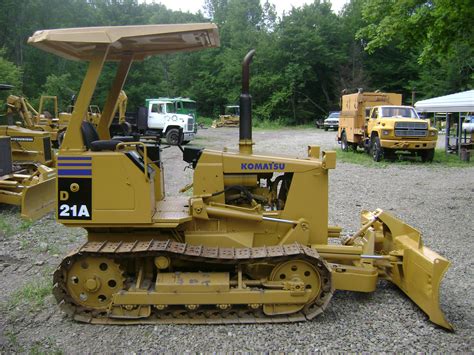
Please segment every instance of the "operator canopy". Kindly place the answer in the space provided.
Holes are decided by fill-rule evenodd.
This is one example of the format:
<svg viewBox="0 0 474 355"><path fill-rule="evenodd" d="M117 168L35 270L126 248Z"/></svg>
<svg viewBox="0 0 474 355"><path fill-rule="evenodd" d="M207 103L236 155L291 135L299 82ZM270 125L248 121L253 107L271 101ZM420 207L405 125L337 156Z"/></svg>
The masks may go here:
<svg viewBox="0 0 474 355"><path fill-rule="evenodd" d="M216 24L209 23L193 23L191 24L170 24L156 25L122 26L91 27L43 30L37 31L28 39L28 43L43 50L67 59L88 61L101 54L109 47L107 61L117 61L122 59L124 55L133 54L134 60L142 60L151 55L198 50L206 48L218 47L220 43Z"/></svg>

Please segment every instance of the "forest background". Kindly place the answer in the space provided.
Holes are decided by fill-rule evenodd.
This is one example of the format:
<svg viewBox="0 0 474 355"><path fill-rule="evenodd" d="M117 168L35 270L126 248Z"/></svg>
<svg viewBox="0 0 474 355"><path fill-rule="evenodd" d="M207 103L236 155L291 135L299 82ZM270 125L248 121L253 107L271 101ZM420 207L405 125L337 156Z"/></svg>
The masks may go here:
<svg viewBox="0 0 474 355"><path fill-rule="evenodd" d="M331 2L318 0L278 16L270 0L261 4L259 0L206 0L204 10L197 13L173 11L158 3L146 3L134 0L2 0L0 15L0 83L14 85L13 93L24 95L36 106L41 94L59 96L61 109L66 109L72 95L78 93L86 68L85 63L64 60L27 45L27 38L37 30L70 27L206 22L211 21L218 25L221 39L221 48L196 52L154 57L134 64L124 88L129 98L128 110L132 111L144 103L146 98L165 96L187 96L197 101L199 115L215 116L222 112L225 105L237 103L241 86L241 61L250 48L257 49L251 71L251 87L255 119L275 121L284 124L307 124L333 110L338 110L341 91L374 90L402 93L406 104L422 99L474 88L474 0L350 0L338 14L331 11ZM107 64L94 98L94 104L103 105L108 88L104 86L114 74L114 64ZM0 100L6 98L4 91Z"/></svg>

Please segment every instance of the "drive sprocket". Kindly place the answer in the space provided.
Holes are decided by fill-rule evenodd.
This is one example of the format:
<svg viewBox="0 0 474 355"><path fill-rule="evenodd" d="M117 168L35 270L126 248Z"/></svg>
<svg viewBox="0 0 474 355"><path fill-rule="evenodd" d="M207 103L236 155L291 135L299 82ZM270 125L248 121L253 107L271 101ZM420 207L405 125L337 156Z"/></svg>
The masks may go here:
<svg viewBox="0 0 474 355"><path fill-rule="evenodd" d="M85 307L97 310L106 310L112 301L112 295L123 289L124 283L123 273L119 266L113 259L105 257L92 257L89 256L77 258L67 271L66 282L66 287L71 297L76 303Z"/></svg>

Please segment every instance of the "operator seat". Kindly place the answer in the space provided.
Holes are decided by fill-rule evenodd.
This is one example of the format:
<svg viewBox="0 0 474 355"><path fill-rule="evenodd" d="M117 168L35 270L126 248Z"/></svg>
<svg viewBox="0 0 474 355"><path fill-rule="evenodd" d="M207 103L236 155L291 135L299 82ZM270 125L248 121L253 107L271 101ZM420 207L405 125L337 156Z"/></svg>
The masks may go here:
<svg viewBox="0 0 474 355"><path fill-rule="evenodd" d="M113 151L117 148L115 147L122 141L113 139L109 140L100 140L99 136L95 127L92 123L87 121L83 121L81 125L81 131L83 138L84 144L86 148L92 151L102 151L106 150Z"/></svg>

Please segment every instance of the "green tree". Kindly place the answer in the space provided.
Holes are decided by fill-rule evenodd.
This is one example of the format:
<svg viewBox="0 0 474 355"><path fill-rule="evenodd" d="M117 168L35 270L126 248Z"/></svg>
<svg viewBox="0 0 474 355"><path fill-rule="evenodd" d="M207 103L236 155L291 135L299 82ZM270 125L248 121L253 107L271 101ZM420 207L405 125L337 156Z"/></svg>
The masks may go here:
<svg viewBox="0 0 474 355"><path fill-rule="evenodd" d="M5 54L5 49L0 48L0 84L6 84L14 86L11 90L0 91L0 113L3 114L6 110L5 103L7 98L9 94L20 93L21 91L21 69L19 68L13 63L4 58Z"/></svg>
<svg viewBox="0 0 474 355"><path fill-rule="evenodd" d="M72 81L70 73L58 75L52 74L48 76L45 83L42 87L42 94L44 95L57 96L58 98L59 107L63 109L63 110L67 108L67 106L71 104L71 97L78 92L80 83L77 81Z"/></svg>
<svg viewBox="0 0 474 355"><path fill-rule="evenodd" d="M13 85L16 91L21 91L21 77L22 73L20 68L18 67L12 62L6 59L5 56L6 51L4 48L0 48L0 84L6 84Z"/></svg>
<svg viewBox="0 0 474 355"><path fill-rule="evenodd" d="M363 17L367 22L366 26L360 29L357 36L366 41L365 47L369 53L373 53L378 49L394 46L411 54L411 59L415 59L418 64L414 71L418 73L418 77L414 77L410 82L409 86L417 86L423 95L430 95L441 94L471 88L474 84L473 70L474 66L474 30L471 22L474 17L474 8L472 0L460 0L456 1L442 0L366 0L363 9ZM430 78L434 81L443 84L434 86Z"/></svg>

